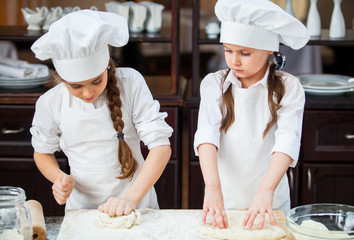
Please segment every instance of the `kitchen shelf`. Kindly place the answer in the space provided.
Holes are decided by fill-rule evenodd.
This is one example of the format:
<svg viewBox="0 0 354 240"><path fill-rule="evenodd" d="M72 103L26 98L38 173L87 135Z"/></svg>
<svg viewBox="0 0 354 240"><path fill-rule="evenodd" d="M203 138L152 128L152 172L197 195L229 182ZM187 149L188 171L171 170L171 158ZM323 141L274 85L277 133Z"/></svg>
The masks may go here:
<svg viewBox="0 0 354 240"><path fill-rule="evenodd" d="M183 99L184 89L186 85L186 79L180 76L179 83L181 87L177 95L173 95L171 92L171 86L172 82L171 80L171 76L143 76L154 98L159 101L161 106L183 106ZM41 86L36 88L30 89L12 89L0 88L0 104L34 104L40 96L50 88L50 87Z"/></svg>
<svg viewBox="0 0 354 240"><path fill-rule="evenodd" d="M153 34L144 32L136 34L131 32L129 42L132 43L164 43L171 44L171 79L170 90L171 98L175 98L178 97L179 86L180 68L179 46L180 24L180 0L172 0L171 3L171 26L165 27L162 28L159 33ZM33 43L46 32L42 30L38 31L28 31L26 26L0 26L0 40L4 40L11 41L19 48L28 49Z"/></svg>
<svg viewBox="0 0 354 240"><path fill-rule="evenodd" d="M311 37L309 43L308 41L308 45L315 45L346 46L354 46L354 30L350 29L346 30L346 36L343 38L333 39L329 37L329 30L324 28L321 32L321 36L319 37ZM197 43L200 44L220 44L219 40L219 36L215 38L211 38L205 33L205 29L200 29L199 32L199 37Z"/></svg>
<svg viewBox="0 0 354 240"><path fill-rule="evenodd" d="M27 26L0 26L0 40L7 40L16 43L30 42L32 43L44 34L47 33L43 30L37 31L31 31L27 30ZM171 32L172 28L170 27L164 27L157 33L148 33L144 32L140 33L130 33L129 42L151 42L168 43L172 42L171 36Z"/></svg>

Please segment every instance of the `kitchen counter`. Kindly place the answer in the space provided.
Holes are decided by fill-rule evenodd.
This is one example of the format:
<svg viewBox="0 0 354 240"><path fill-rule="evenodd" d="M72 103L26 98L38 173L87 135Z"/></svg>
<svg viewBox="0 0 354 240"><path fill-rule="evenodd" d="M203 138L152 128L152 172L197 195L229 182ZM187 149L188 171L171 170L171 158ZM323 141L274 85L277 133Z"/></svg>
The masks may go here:
<svg viewBox="0 0 354 240"><path fill-rule="evenodd" d="M164 210L142 209L140 211L142 215L142 223L138 225L134 226L134 231L130 231L126 229L101 229L95 226L94 222L99 213L96 209L84 209L82 210L68 210L64 217L45 217L47 232L48 234L47 239L101 239L117 239L117 234L122 239L194 239L213 239L215 238L203 236L198 230L201 223L202 210ZM286 227L286 221L284 213L280 210L274 210L275 217L277 222L277 226L283 229L286 235L284 240L293 240L289 232ZM227 213L230 219L235 218L239 218L246 212L243 210L228 210Z"/></svg>
<svg viewBox="0 0 354 240"><path fill-rule="evenodd" d="M63 220L64 217L60 216L56 216L52 217L45 217L45 221L47 234L47 240L56 240L59 232L60 230L61 224Z"/></svg>

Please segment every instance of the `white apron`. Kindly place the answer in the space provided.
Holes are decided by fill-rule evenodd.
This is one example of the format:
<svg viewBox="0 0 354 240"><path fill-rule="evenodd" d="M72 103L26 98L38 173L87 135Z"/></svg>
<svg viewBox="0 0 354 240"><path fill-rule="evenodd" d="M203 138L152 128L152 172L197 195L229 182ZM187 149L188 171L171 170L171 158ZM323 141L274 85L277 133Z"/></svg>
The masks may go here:
<svg viewBox="0 0 354 240"><path fill-rule="evenodd" d="M267 123L271 118L271 114L269 110L266 89L261 89L257 86L254 88L245 89L232 87L235 104L235 122L231 125L226 134L222 132L220 138L220 148L218 152L218 167L220 175L221 185L226 209L248 209L252 202L270 164L271 160L271 150L275 141L274 133L276 129L274 125L263 140L262 135ZM281 209L287 212L290 208L289 188L286 173L274 193L273 205L273 209ZM255 109L262 109L262 112L256 112ZM263 106L255 108L259 105Z"/></svg>
<svg viewBox="0 0 354 240"><path fill-rule="evenodd" d="M98 109L83 110L71 108L69 103L71 97L68 91L64 92L60 128L62 132L60 143L61 148L68 158L71 174L75 181L75 186L66 204L66 209L91 209L96 208L110 197L122 197L129 187L131 183L140 171L144 161L140 151L140 145L132 147L133 154L139 163L139 167L132 181L116 179L120 174L120 165L118 161L118 142L110 115L110 111L106 103ZM153 187L145 196L140 203L138 208L158 208L157 197ZM133 127L130 121L125 120L125 125L124 130ZM133 139L134 141L139 143L139 139ZM127 144L130 137L125 135L127 139ZM123 114L125 113L122 108Z"/></svg>

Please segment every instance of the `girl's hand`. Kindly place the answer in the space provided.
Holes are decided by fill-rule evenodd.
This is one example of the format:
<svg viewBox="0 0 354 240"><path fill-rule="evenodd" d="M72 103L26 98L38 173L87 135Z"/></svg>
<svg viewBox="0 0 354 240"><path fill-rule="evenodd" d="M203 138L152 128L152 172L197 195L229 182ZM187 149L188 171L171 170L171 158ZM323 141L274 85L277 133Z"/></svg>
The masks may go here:
<svg viewBox="0 0 354 240"><path fill-rule="evenodd" d="M61 205L65 204L71 193L74 187L75 183L75 182L72 176L70 175L64 174L60 177L56 178L52 186L52 191L55 199L59 205Z"/></svg>
<svg viewBox="0 0 354 240"><path fill-rule="evenodd" d="M265 218L265 214L268 213L271 221L271 224L274 225L276 224L273 212L272 211L273 196L274 192L271 190L263 190L259 189L249 209L246 214L246 216L243 222L243 226L251 228L258 214L259 214L259 229L262 229L264 225Z"/></svg>
<svg viewBox="0 0 354 240"><path fill-rule="evenodd" d="M136 205L135 204L132 200L121 198L116 198L110 197L105 203L100 205L98 208L99 211L106 213L110 216L112 217L116 216L129 215L131 212L132 211L136 209Z"/></svg>
<svg viewBox="0 0 354 240"><path fill-rule="evenodd" d="M209 213L210 215L211 222L213 226L217 226L220 228L228 228L228 222L224 207L223 200L223 198L221 190L214 190L206 187L205 190L204 202L203 206L203 210L202 223L206 223L207 214Z"/></svg>

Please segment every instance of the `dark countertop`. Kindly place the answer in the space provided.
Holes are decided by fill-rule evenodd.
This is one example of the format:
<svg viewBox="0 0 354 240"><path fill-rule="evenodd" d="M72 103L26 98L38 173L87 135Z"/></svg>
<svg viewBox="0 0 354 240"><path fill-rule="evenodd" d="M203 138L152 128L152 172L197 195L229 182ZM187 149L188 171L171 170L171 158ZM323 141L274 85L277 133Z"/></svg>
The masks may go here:
<svg viewBox="0 0 354 240"><path fill-rule="evenodd" d="M56 240L59 233L60 228L64 217L60 216L57 216L53 217L45 217L45 221L47 234L47 240Z"/></svg>

